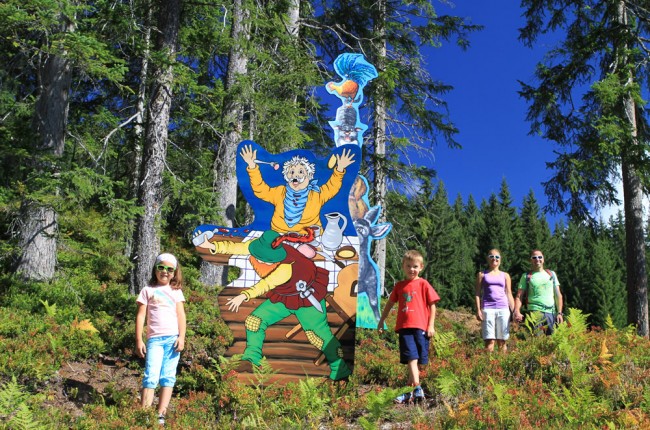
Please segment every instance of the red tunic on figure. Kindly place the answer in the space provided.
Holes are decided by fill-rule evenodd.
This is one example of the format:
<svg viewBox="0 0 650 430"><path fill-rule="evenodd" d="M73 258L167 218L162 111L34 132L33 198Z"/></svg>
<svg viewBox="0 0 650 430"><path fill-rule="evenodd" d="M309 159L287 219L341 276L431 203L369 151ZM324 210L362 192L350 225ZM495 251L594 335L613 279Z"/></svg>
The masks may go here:
<svg viewBox="0 0 650 430"><path fill-rule="evenodd" d="M282 302L289 309L294 310L308 306L313 306L309 299L300 297L300 293L297 288L297 284L301 281L305 282L308 288L314 289L312 294L319 303L327 294L327 288L329 281L329 273L326 269L316 266L313 261L305 256L293 247L288 245L282 244L287 253L286 258L278 264L290 264L292 268L292 272L291 277L288 282L277 286L266 293L267 298L273 303Z"/></svg>

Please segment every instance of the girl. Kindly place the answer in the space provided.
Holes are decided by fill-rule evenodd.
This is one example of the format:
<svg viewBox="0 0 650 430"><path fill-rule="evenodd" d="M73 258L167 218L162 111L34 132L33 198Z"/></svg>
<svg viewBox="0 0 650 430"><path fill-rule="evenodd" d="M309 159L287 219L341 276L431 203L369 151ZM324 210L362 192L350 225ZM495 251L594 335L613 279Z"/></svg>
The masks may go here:
<svg viewBox="0 0 650 430"><path fill-rule="evenodd" d="M155 387L160 383L160 390L158 410L159 424L164 425L167 408L171 398L176 378L176 369L180 357L180 353L184 348L186 329L186 317L183 304L185 300L181 290L182 284L182 278L181 269L176 258L172 254L163 253L156 258L149 285L142 289L137 299L136 334L136 350L138 355L146 358L142 387L141 400L142 407L150 407L153 403ZM146 346L142 339L145 317L147 322L147 340Z"/></svg>
<svg viewBox="0 0 650 430"><path fill-rule="evenodd" d="M509 337L509 321L511 312L514 308L514 300L511 289L511 279L508 273L500 271L501 254L498 249L491 249L487 256L488 270L482 271L477 274L475 289L475 296L477 313L476 317L482 324L482 336L484 340L486 350L491 353L494 349L495 339L501 351L505 353L507 350L506 341Z"/></svg>

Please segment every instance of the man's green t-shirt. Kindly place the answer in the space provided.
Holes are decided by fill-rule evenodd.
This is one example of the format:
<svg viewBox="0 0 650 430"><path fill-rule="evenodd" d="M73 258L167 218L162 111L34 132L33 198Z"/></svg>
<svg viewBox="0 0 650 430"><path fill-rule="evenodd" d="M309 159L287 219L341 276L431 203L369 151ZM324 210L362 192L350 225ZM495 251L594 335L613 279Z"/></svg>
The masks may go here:
<svg viewBox="0 0 650 430"><path fill-rule="evenodd" d="M556 310L554 289L560 285L555 272L551 272L552 276L545 270L539 272L533 272L529 282L527 284L527 273L522 276L519 283L518 288L525 291L529 288L527 296L528 300L527 309L534 311L538 311L550 313L554 313Z"/></svg>

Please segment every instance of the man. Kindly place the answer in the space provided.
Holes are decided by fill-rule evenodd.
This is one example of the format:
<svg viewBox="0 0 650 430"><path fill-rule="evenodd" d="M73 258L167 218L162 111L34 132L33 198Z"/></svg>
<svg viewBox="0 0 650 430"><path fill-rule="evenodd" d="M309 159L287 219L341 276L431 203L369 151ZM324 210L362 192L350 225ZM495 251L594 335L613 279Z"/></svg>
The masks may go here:
<svg viewBox="0 0 650 430"><path fill-rule="evenodd" d="M537 311L543 314L544 320L539 327L546 325L546 334L551 335L554 331L555 325L563 322L563 298L559 287L560 285L555 272L544 268L544 257L541 251L537 250L533 250L530 255L531 263L531 271L521 277L515 302L514 319L519 322L523 321L524 317L521 313L521 309L525 296L527 296L527 309L530 311Z"/></svg>

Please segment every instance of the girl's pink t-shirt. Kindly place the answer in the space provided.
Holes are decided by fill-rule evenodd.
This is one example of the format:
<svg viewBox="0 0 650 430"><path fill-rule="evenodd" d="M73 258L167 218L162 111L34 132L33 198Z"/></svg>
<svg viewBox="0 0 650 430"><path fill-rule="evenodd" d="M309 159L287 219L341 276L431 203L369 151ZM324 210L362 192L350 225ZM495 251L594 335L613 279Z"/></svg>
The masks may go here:
<svg viewBox="0 0 650 430"><path fill-rule="evenodd" d="M176 310L177 303L186 301L181 289L173 289L168 285L166 286L147 286L141 290L139 295L136 301L147 306L147 339L154 337L179 335L178 318Z"/></svg>

